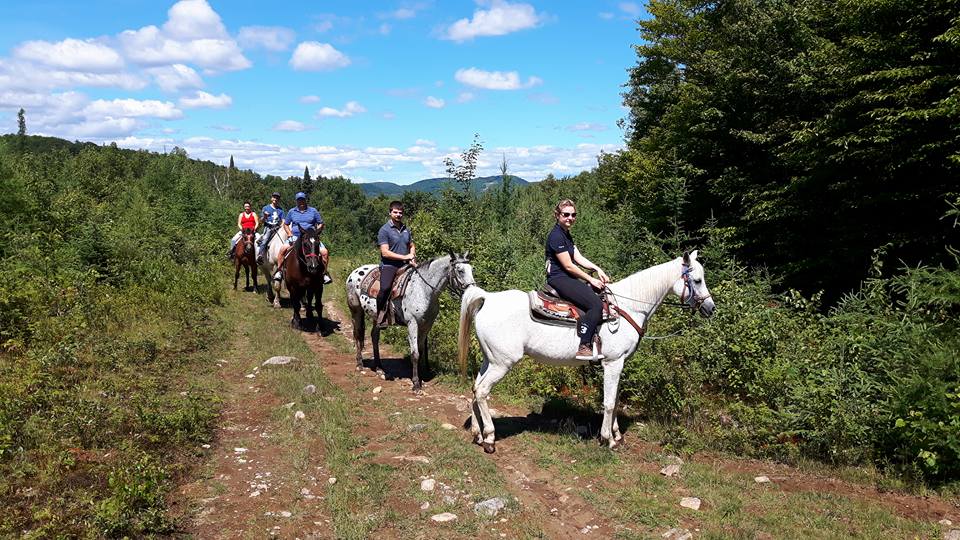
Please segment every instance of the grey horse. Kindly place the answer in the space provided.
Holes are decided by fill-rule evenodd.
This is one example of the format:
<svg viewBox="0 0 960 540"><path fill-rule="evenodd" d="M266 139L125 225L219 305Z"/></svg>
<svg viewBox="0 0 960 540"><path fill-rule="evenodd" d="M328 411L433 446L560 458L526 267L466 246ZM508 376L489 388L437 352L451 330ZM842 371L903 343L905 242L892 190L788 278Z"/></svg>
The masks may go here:
<svg viewBox="0 0 960 540"><path fill-rule="evenodd" d="M460 293L474 283L473 270L468 259L468 252L461 255L451 254L426 261L409 270L410 276L397 313L397 324L406 324L411 357L413 391L421 391L422 385L418 370L421 357L426 367L428 358L427 336L439 312L439 295L448 286L455 292ZM376 312L376 298L367 295L365 291L360 290L363 279L372 270L378 267L374 263L356 268L347 278L347 303L351 311L358 369L362 368L362 352L364 341L366 314L375 322ZM379 338L380 330L374 322L371 332L373 348L373 370L384 377L379 352Z"/></svg>

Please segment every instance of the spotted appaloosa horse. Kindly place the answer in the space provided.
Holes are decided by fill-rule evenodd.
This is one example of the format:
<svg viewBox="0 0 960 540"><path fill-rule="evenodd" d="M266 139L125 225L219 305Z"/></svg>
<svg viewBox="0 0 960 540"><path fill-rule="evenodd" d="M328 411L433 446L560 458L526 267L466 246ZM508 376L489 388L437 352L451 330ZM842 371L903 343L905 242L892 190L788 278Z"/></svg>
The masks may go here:
<svg viewBox="0 0 960 540"><path fill-rule="evenodd" d="M411 355L413 391L418 391L423 387L419 374L419 366L422 358L424 366L428 365L427 336L439 312L439 295L448 286L458 293L474 283L472 267L469 263L468 254L459 255L452 253L427 261L408 271L410 277L400 304L400 309L396 316L396 323L406 325ZM365 323L365 314L376 321L376 299L359 290L365 275L378 266L371 263L355 269L348 277L346 283L348 305L351 311L358 369L362 368L362 350L364 345ZM379 353L379 327L373 322L371 333L373 348L373 370L384 376Z"/></svg>
<svg viewBox="0 0 960 540"><path fill-rule="evenodd" d="M302 330L300 311L301 301L305 307L307 319L313 319L313 309L316 308L316 313L318 320L322 312L322 300L324 265L319 252L320 241L315 229L304 229L297 224L299 233L297 241L290 249L283 264L285 284L290 295L293 312L291 327Z"/></svg>
<svg viewBox="0 0 960 540"><path fill-rule="evenodd" d="M257 270L255 245L256 235L253 229L248 228L243 229L241 238L234 247L235 273L235 278L233 289L236 291L241 267L243 267L245 272L246 284L245 288L250 288L250 275L252 271L254 289L255 293L258 289L257 278Z"/></svg>
<svg viewBox="0 0 960 540"><path fill-rule="evenodd" d="M492 388L525 355L545 364L573 366L587 363L574 359L579 342L574 326L558 327L531 320L528 293L517 290L488 292L476 286L467 288L462 297L458 345L461 368L464 372L471 323L475 321L476 334L483 358L474 386L471 427L475 443L482 445L487 454L495 452L495 430L487 400ZM609 293L617 303L616 308L630 324L607 322L599 330L603 346L603 420L599 437L613 449L622 439L615 413L619 380L625 362L636 350L647 322L670 292L681 298L681 303L705 317L713 313L715 306L704 279L704 270L695 251L671 261L640 271L608 286Z"/></svg>

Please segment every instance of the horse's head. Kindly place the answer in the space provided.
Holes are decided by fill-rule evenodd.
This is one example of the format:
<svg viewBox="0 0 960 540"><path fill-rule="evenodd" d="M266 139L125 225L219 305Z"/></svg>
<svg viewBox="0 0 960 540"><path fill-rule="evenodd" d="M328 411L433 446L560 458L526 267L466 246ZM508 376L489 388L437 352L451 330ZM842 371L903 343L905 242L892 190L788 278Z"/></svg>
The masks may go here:
<svg viewBox="0 0 960 540"><path fill-rule="evenodd" d="M304 229L297 223L298 230L299 258L303 262L305 266L304 270L308 273L315 274L322 271L322 261L320 257L320 243L316 229L312 228L308 229Z"/></svg>
<svg viewBox="0 0 960 540"><path fill-rule="evenodd" d="M469 251L465 252L461 255L451 251L449 254L450 258L450 268L448 277L451 290L461 293L468 287L476 284L473 274L473 268L469 261Z"/></svg>
<svg viewBox="0 0 960 540"><path fill-rule="evenodd" d="M245 255L251 255L254 253L255 233L254 229L248 228L244 228L242 232L243 250Z"/></svg>
<svg viewBox="0 0 960 540"><path fill-rule="evenodd" d="M682 271L681 278L673 285L673 292L679 296L682 304L692 310L697 311L704 317L710 317L716 307L705 281L703 267L697 260L698 253L695 249L692 253L684 253L682 265Z"/></svg>

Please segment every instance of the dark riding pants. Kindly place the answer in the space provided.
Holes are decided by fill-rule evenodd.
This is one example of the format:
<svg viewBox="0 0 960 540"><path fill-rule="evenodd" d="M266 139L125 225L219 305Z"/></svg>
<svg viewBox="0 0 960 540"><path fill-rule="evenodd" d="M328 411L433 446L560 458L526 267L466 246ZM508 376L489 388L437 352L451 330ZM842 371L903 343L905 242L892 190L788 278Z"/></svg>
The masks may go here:
<svg viewBox="0 0 960 540"><path fill-rule="evenodd" d="M599 297L590 286L579 280L566 276L556 276L548 279L548 284L556 290L564 299L568 300L581 310L580 319L577 330L581 345L590 344L602 317L602 303Z"/></svg>
<svg viewBox="0 0 960 540"><path fill-rule="evenodd" d="M380 267L381 272L380 277L380 289L377 298L377 308L378 312L383 312L386 306L390 296L394 279L399 267L382 263Z"/></svg>

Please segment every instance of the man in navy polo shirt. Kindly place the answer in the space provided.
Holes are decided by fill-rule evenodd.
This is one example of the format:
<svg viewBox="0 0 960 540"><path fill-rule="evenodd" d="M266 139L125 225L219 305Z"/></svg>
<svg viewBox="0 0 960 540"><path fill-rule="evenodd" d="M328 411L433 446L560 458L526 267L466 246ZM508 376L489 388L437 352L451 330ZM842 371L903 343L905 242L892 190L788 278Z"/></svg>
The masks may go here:
<svg viewBox="0 0 960 540"><path fill-rule="evenodd" d="M380 290L377 297L377 323L380 328L388 327L386 306L390 295L396 273L401 267L408 263L415 266L415 247L410 229L402 222L404 208L402 202L394 200L390 204L390 219L379 229L377 242L380 250L381 257L380 272Z"/></svg>
<svg viewBox="0 0 960 540"><path fill-rule="evenodd" d="M280 205L280 192L274 192L271 196L271 202L263 207L261 213L261 221L264 225L264 232L259 241L258 258L258 264L262 264L264 259L266 250L264 248L268 246L273 235L282 224L285 212Z"/></svg>
<svg viewBox="0 0 960 540"><path fill-rule="evenodd" d="M283 263L290 246L294 245L298 238L299 229L296 225L303 229L316 229L318 235L323 231L325 224L320 212L316 208L307 205L307 195L303 192L299 192L295 195L297 206L288 210L283 220L283 226L288 235L288 244L282 247L278 257L278 271L273 279L280 280ZM328 267L329 257L328 250L321 241L318 250L325 269ZM323 281L327 285L333 281L325 270Z"/></svg>

